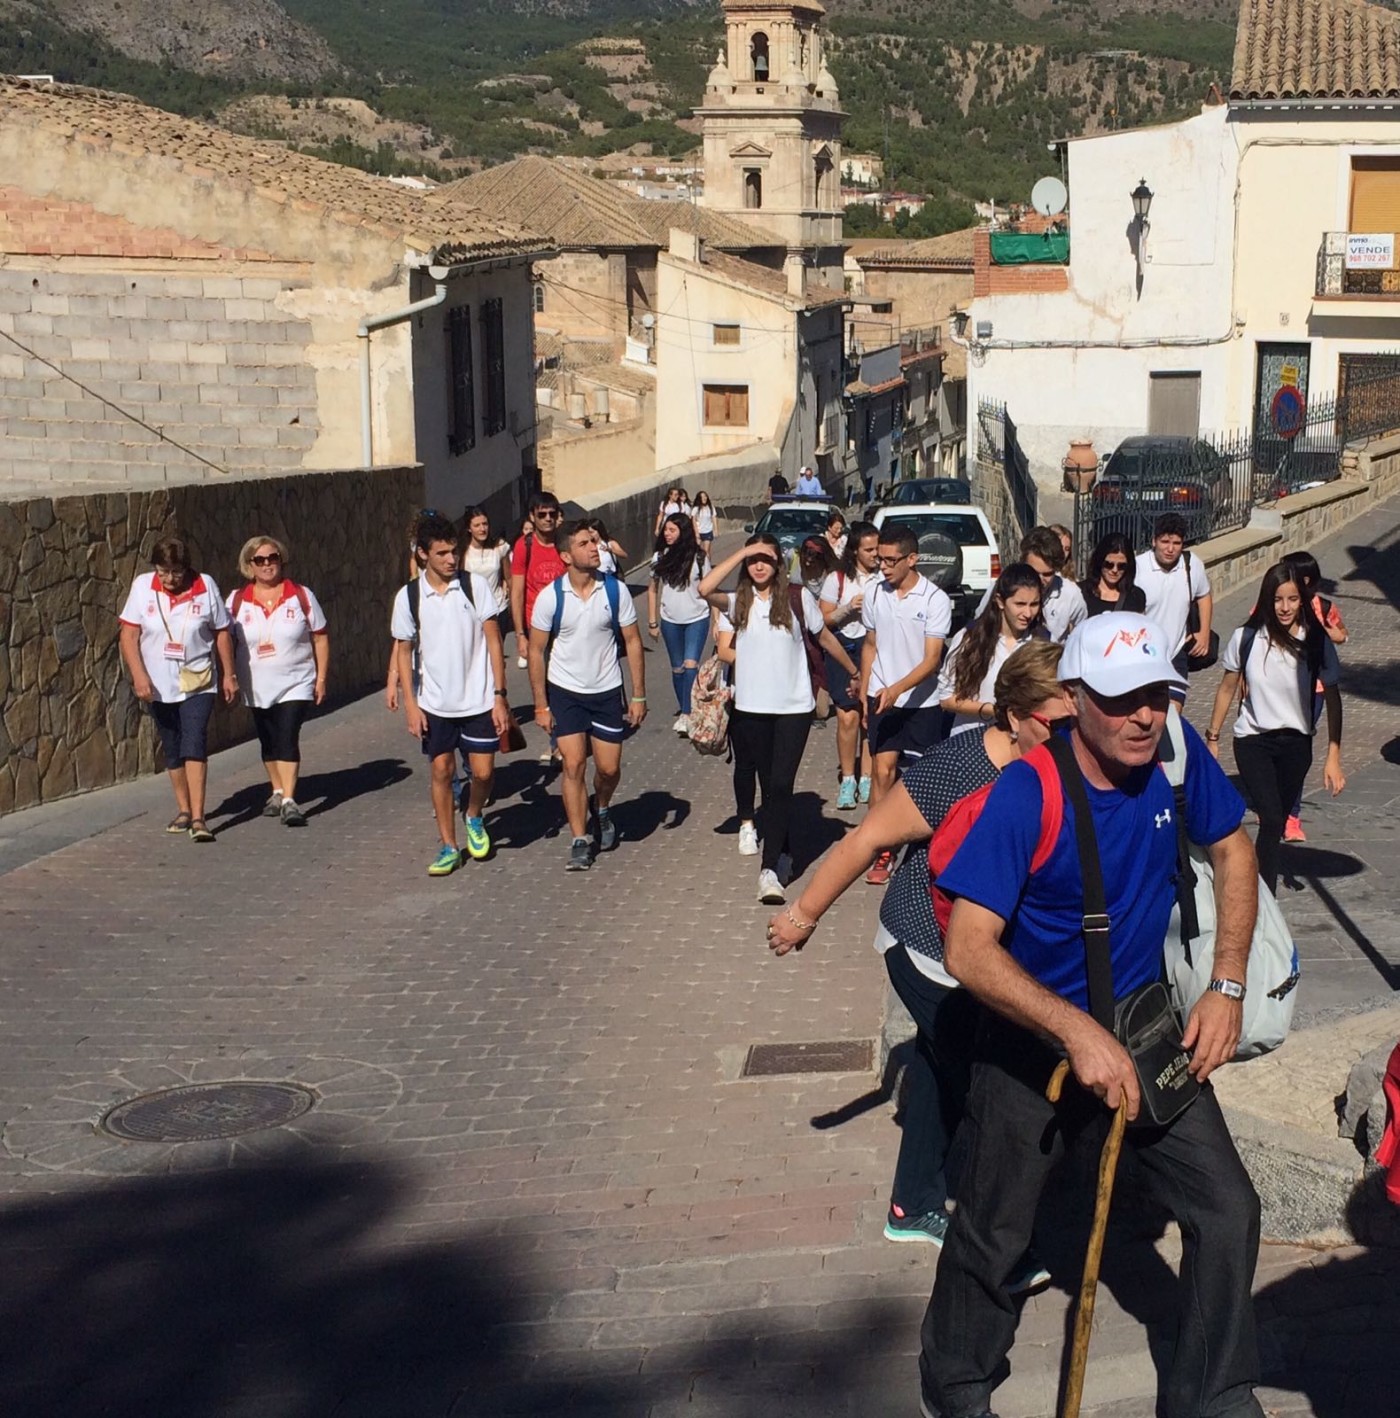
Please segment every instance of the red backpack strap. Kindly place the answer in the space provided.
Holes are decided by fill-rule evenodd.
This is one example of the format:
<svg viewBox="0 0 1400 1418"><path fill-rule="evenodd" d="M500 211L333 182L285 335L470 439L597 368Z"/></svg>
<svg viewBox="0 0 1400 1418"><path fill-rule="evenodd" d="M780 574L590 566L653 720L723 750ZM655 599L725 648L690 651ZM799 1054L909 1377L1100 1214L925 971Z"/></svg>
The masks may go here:
<svg viewBox="0 0 1400 1418"><path fill-rule="evenodd" d="M1040 745L1024 756L1023 761L1033 768L1041 784L1042 798L1040 830L1031 865L1031 872L1039 871L1048 860L1055 847L1064 819L1064 803L1062 782L1057 768L1046 746Z"/></svg>
<svg viewBox="0 0 1400 1418"><path fill-rule="evenodd" d="M239 587L234 591L230 614L232 619L237 619L242 605L246 599L246 585Z"/></svg>

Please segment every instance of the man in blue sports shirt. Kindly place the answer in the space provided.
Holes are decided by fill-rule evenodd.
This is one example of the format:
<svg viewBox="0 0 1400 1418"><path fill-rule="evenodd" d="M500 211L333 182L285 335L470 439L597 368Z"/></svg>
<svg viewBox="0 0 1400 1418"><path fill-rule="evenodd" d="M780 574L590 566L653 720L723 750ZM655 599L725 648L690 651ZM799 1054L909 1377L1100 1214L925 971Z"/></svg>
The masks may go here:
<svg viewBox="0 0 1400 1418"><path fill-rule="evenodd" d="M989 1008L975 1055L965 1128L972 1143L922 1331L922 1411L926 1418L991 1418L991 1391L1005 1378L1018 1315L1005 1283L1030 1241L1037 1203L1051 1169L1082 1133L1098 1137L1123 1096L1131 1123L1141 1099L1132 1061L1123 1046L1088 1013L1081 876L1070 802L1049 860L1032 873L1043 795L1034 766L1019 762L1008 766L938 885L956 900L945 941L946 968ZM1182 684L1160 627L1143 616L1112 612L1079 624L1067 640L1059 672L1075 722L1069 737L1085 783L1102 863L1115 999L1163 977L1162 946L1175 896L1177 841L1172 789L1157 763L1171 689ZM1162 1411L1170 1418L1262 1418L1253 1390L1258 1368L1250 1287L1259 1248L1259 1206L1209 1085L1167 1127L1131 1126L1126 1134L1150 1190L1181 1222L1183 1252L1175 1355L1166 1374ZM1234 1055L1242 1020L1242 996L1257 899L1255 854L1241 824L1245 806L1196 732L1183 724L1188 749L1185 789L1190 837L1208 851L1214 870L1218 916L1214 981L1185 1024L1184 1041L1198 1082ZM1045 1100L1046 1083L1062 1055L1077 1081L1054 1107Z"/></svg>

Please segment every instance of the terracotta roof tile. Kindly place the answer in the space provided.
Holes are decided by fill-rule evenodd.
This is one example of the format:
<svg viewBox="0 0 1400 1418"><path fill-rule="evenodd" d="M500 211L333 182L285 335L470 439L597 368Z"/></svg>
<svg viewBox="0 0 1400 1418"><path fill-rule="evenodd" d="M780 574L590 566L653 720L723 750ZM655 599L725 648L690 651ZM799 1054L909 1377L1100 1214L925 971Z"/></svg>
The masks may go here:
<svg viewBox="0 0 1400 1418"><path fill-rule="evenodd" d="M127 96L70 85L42 85L0 75L0 121L110 151L118 159L164 158L173 172L191 181L220 180L307 213L350 224L361 224L448 262L537 253L550 249L551 242L520 225L493 216L458 199L441 200L436 193L412 189L355 169L298 153L147 106Z"/></svg>
<svg viewBox="0 0 1400 1418"><path fill-rule="evenodd" d="M948 269L965 269L971 272L973 263L973 234L977 228L968 228L925 239L852 243L854 257L862 267L900 267L930 265Z"/></svg>
<svg viewBox="0 0 1400 1418"><path fill-rule="evenodd" d="M1400 14L1364 0L1241 0L1229 98L1237 100L1400 97Z"/></svg>
<svg viewBox="0 0 1400 1418"><path fill-rule="evenodd" d="M783 238L750 224L688 203L640 199L617 184L594 178L559 160L530 155L475 173L439 190L441 194L456 195L502 217L507 217L547 234L562 249L622 248L667 248L672 226L695 231L711 246L731 250L784 246Z"/></svg>
<svg viewBox="0 0 1400 1418"><path fill-rule="evenodd" d="M710 250L705 253L704 266L721 276L758 293L780 300L791 309L809 309L825 305L848 302L852 299L847 293L809 279L804 296L795 296L788 292L786 274L752 261Z"/></svg>

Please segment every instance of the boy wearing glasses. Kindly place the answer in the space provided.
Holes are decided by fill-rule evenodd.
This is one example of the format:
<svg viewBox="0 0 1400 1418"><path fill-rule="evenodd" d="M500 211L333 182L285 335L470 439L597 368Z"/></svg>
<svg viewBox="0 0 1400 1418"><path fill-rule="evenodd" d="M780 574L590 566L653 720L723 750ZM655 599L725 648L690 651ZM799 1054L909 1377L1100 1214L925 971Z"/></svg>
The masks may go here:
<svg viewBox="0 0 1400 1418"><path fill-rule="evenodd" d="M867 633L861 655L860 698L873 760L871 804L877 804L894 785L901 756L917 759L937 741L942 716L936 698L937 675L945 641L951 628L952 608L948 595L916 571L917 539L908 527L897 527L881 532L876 559L883 576L866 594L861 619ZM886 850L878 855L865 880L881 886L889 881L894 855Z"/></svg>
<svg viewBox="0 0 1400 1418"><path fill-rule="evenodd" d="M560 503L554 494L542 491L532 495L528 507L529 529L514 545L511 560L511 599L512 621L517 633L518 663L523 668L528 659L530 621L536 599L541 591L565 573L567 569L556 544L561 515Z"/></svg>

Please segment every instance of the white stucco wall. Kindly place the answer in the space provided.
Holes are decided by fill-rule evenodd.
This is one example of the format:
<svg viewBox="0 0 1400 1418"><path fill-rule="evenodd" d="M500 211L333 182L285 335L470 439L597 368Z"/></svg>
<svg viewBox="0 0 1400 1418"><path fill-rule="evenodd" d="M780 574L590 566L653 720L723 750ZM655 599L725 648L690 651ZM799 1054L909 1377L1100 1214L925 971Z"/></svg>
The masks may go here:
<svg viewBox="0 0 1400 1418"><path fill-rule="evenodd" d="M1072 236L1069 292L979 297L970 308L972 322L991 321L994 330L984 352L969 359L969 399L994 398L1007 402L1040 485L1053 487L1070 437L1092 437L1101 454L1147 427L1150 377L1153 372L1201 372L1200 428L1204 433L1251 426L1259 343L1309 343L1311 401L1334 393L1341 354L1400 352L1400 301L1317 298L1315 264L1324 233L1348 228L1352 156L1400 154L1400 112L1216 108L1179 123L1074 141L1068 159ZM1144 178L1154 192L1141 295L1135 289L1130 191Z"/></svg>
<svg viewBox="0 0 1400 1418"><path fill-rule="evenodd" d="M658 258L656 348L657 393L656 468L665 469L693 458L780 437L779 419L795 404L798 386L796 316L781 300L742 288L706 270L703 265L662 252ZM707 384L748 386L748 426L707 428L703 422L703 388ZM713 325L736 324L740 327L739 345L714 345Z"/></svg>

